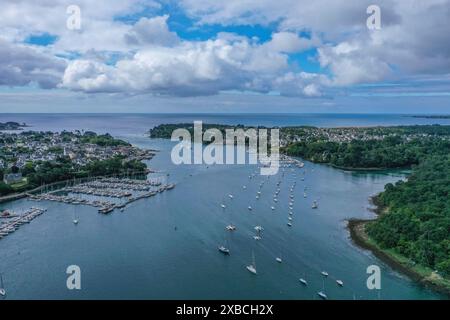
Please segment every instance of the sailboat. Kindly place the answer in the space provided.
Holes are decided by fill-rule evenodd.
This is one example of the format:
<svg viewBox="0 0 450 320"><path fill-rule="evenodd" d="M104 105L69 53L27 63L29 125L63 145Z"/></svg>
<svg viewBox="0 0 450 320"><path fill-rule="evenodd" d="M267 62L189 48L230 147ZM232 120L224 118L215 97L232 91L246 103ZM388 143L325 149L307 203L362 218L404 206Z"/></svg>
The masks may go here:
<svg viewBox="0 0 450 320"><path fill-rule="evenodd" d="M74 206L74 213L73 217L74 215L73 221L74 225L77 225L79 221L78 220L76 216L75 210L76 210Z"/></svg>
<svg viewBox="0 0 450 320"><path fill-rule="evenodd" d="M252 250L252 264L251 264L247 266L246 267L247 270L253 274L257 275L256 266L254 253Z"/></svg>
<svg viewBox="0 0 450 320"><path fill-rule="evenodd" d="M344 285L343 281L341 280L336 280L336 282L339 286L343 287Z"/></svg>
<svg viewBox="0 0 450 320"><path fill-rule="evenodd" d="M222 246L224 245L220 246L219 245L218 250L225 255L229 255L230 254L230 250L224 246Z"/></svg>
<svg viewBox="0 0 450 320"><path fill-rule="evenodd" d="M307 282L304 278L300 278L299 280L301 284L305 285L306 287L308 283Z"/></svg>
<svg viewBox="0 0 450 320"><path fill-rule="evenodd" d="M232 224L228 225L227 224L226 229L229 231L235 231L236 230L236 226L235 226Z"/></svg>
<svg viewBox="0 0 450 320"><path fill-rule="evenodd" d="M282 258L280 257L276 257L276 259L275 259L278 263L282 263Z"/></svg>
<svg viewBox="0 0 450 320"><path fill-rule="evenodd" d="M323 282L323 286L322 291L320 291L317 293L319 297L323 299L323 300L327 300L328 298L329 297L325 294L324 290L325 292L324 287L324 280Z"/></svg>
<svg viewBox="0 0 450 320"><path fill-rule="evenodd" d="M0 296L5 296L6 294L6 290L4 288L3 279L1 273L0 275Z"/></svg>

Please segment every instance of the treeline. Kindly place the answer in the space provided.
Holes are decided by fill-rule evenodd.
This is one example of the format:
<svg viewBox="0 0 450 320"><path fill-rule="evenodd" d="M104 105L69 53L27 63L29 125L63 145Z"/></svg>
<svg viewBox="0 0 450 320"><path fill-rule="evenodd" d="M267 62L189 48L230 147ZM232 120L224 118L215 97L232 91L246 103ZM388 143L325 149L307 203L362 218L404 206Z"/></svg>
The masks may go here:
<svg viewBox="0 0 450 320"><path fill-rule="evenodd" d="M149 130L149 134L150 138L155 138L170 139L174 130L178 129L185 129L189 131L192 138L194 134L194 123L181 123L179 124L162 124L155 127ZM250 128L243 125L232 125L214 124L210 124L202 123L202 134L209 129L218 129L222 134L225 138L226 129L241 129L246 130ZM263 128L262 126L257 128Z"/></svg>
<svg viewBox="0 0 450 320"><path fill-rule="evenodd" d="M329 141L299 142L291 144L280 151L292 156L298 156L317 163L325 163L344 168L392 168L409 167L412 165L418 164L421 159L431 154L436 155L444 155L450 153L450 141L435 137L414 138L406 141L401 136L389 136L382 140L354 140L350 142L333 142Z"/></svg>
<svg viewBox="0 0 450 320"><path fill-rule="evenodd" d="M117 174L123 174L135 172L142 172L148 168L145 164L137 160L127 161L121 156L116 156L110 159L93 161L84 166L75 166L69 158L62 157L55 161L38 162L27 165L26 169L24 168L23 172L28 181L26 189L32 189L41 185L61 181L92 176L103 176ZM18 191L0 181L0 195L2 196Z"/></svg>
<svg viewBox="0 0 450 320"><path fill-rule="evenodd" d="M383 248L392 249L418 263L439 271L445 275L450 277L450 155L431 155L416 166L406 182L400 181L395 184L386 184L385 191L376 197L375 202L383 209L387 209L387 213L382 215L376 220L367 226L367 233Z"/></svg>

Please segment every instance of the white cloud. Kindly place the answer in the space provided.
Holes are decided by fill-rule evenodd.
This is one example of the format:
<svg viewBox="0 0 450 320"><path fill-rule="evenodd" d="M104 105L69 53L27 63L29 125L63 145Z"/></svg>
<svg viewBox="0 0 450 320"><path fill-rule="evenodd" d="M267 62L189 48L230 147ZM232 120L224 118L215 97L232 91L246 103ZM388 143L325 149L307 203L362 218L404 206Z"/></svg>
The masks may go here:
<svg viewBox="0 0 450 320"><path fill-rule="evenodd" d="M167 24L168 15L167 15L150 18L141 18L131 29L127 34L125 34L126 43L132 46L158 45L167 46L171 46L176 44L180 41L176 33L170 31Z"/></svg>
<svg viewBox="0 0 450 320"><path fill-rule="evenodd" d="M13 86L22 86L32 84L36 84L43 88L54 88L59 83L65 68L66 64L64 60L52 56L39 51L35 48L23 45L12 44L0 39L0 85Z"/></svg>
<svg viewBox="0 0 450 320"><path fill-rule="evenodd" d="M62 86L66 88L88 92L113 92L166 94L179 96L216 94L221 91L235 90L263 92L278 91L282 94L297 95L318 95L319 91L313 87L306 88L311 81L315 81L319 76L303 73L296 74L289 71L289 65L285 54L270 50L266 46L251 43L248 39L240 37L234 38L225 34L217 39L198 42L183 42L176 46L170 47L155 46L141 50L131 58L118 61L114 67L94 61L74 61L70 63L64 75Z"/></svg>

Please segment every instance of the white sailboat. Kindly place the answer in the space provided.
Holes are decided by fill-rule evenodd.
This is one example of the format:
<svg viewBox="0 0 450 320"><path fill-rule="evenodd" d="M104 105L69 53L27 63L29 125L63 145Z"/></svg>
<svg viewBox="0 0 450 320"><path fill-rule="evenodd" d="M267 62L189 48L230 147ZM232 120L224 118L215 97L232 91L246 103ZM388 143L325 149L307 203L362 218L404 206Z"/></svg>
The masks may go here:
<svg viewBox="0 0 450 320"><path fill-rule="evenodd" d="M6 294L6 290L4 289L3 278L1 274L0 275L0 296L5 296Z"/></svg>
<svg viewBox="0 0 450 320"><path fill-rule="evenodd" d="M304 278L300 278L299 280L301 284L305 285L306 287L308 283L307 282Z"/></svg>
<svg viewBox="0 0 450 320"><path fill-rule="evenodd" d="M339 286L343 287L344 285L343 281L341 280L336 280L336 282Z"/></svg>
<svg viewBox="0 0 450 320"><path fill-rule="evenodd" d="M276 259L275 259L278 263L282 263L282 258L280 257L276 257Z"/></svg>
<svg viewBox="0 0 450 320"><path fill-rule="evenodd" d="M229 249L224 246L220 246L219 245L218 250L225 255L229 255L230 253Z"/></svg>
<svg viewBox="0 0 450 320"><path fill-rule="evenodd" d="M232 224L228 225L227 224L226 229L229 231L235 231L236 230L236 226L235 226Z"/></svg>
<svg viewBox="0 0 450 320"><path fill-rule="evenodd" d="M253 250L252 253L252 263L250 265L246 266L246 269L251 273L256 275L257 273L256 269L255 256Z"/></svg>
<svg viewBox="0 0 450 320"><path fill-rule="evenodd" d="M321 273L324 277L328 277L329 274L325 271L322 271Z"/></svg>
<svg viewBox="0 0 450 320"><path fill-rule="evenodd" d="M327 300L328 298L328 297L324 291L325 291L324 288L324 280L323 282L323 286L322 291L317 292L318 296L324 300Z"/></svg>

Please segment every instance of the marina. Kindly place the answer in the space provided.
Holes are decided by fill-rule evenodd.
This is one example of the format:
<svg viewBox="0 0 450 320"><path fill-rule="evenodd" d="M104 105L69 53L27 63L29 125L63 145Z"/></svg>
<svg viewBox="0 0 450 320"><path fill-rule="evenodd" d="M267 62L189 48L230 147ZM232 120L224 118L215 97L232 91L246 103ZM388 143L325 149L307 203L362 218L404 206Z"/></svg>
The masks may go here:
<svg viewBox="0 0 450 320"><path fill-rule="evenodd" d="M0 223L0 239L12 233L19 229L23 225L29 223L37 217L44 213L46 209L31 207L31 208L19 214L19 213L8 214L8 217L2 216L7 221Z"/></svg>
<svg viewBox="0 0 450 320"><path fill-rule="evenodd" d="M158 179L143 180L111 178L101 178L94 181L87 182L72 186L68 186L54 191L38 194L28 194L29 200L38 201L54 201L74 205L86 205L94 207L98 207L98 213L107 214L117 209L122 210L128 205L141 199L152 197L164 191L173 189L176 185L172 183L164 184ZM122 199L120 202L114 201L110 198ZM101 197L101 199L92 199L92 196Z"/></svg>

